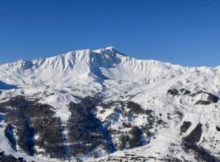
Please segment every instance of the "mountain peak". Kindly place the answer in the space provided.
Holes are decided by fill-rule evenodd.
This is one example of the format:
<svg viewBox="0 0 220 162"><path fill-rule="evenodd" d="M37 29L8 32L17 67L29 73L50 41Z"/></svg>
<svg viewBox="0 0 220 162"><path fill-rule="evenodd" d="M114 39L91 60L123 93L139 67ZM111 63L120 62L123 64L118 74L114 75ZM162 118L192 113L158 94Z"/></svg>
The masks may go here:
<svg viewBox="0 0 220 162"><path fill-rule="evenodd" d="M58 56L30 61L22 60L13 63L0 65L0 159L4 159L4 156L12 154L18 157L32 159L29 161L49 161L53 159L64 161L71 161L75 158L84 161L124 161L135 160L148 161L152 159L156 161L220 161L219 153L220 147L216 145L220 139L219 133L220 129L220 104L219 100L220 78L220 70L203 67L199 68L188 68L152 60L138 60L132 57L124 56L113 47L107 47L102 49L92 50L88 49L69 52ZM165 147L158 153L160 146ZM99 160L95 158L107 155ZM110 155L109 152L119 151ZM189 157L185 156L190 151ZM29 143L34 139L35 143Z"/></svg>
<svg viewBox="0 0 220 162"><path fill-rule="evenodd" d="M110 46L105 48L93 50L89 49L77 50L68 52L64 54L42 59L36 59L31 61L27 61L21 60L17 62L9 64L6 64L1 67L3 71L11 72L9 77L17 78L21 76L26 76L28 77L37 78L42 81L53 81L57 82L61 80L61 78L66 81L69 80L76 82L84 83L95 79L101 82L107 79L114 80L127 80L125 81L141 80L145 78L154 78L156 79L165 77L170 77L183 70L185 68L176 67L172 66L172 65L154 61L146 60L138 60L134 58L126 56L122 53L117 51L114 47ZM22 77L20 82L25 82L30 79L23 80L24 77ZM34 82L33 78L30 82Z"/></svg>
<svg viewBox="0 0 220 162"><path fill-rule="evenodd" d="M114 50L115 49L114 46L109 46L104 49Z"/></svg>

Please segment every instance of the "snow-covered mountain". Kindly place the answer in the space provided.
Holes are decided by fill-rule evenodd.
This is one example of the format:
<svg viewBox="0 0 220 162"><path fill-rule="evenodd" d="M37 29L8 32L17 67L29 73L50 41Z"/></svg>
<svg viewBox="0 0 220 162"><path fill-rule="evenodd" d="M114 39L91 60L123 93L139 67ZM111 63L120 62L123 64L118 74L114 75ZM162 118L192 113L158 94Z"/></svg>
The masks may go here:
<svg viewBox="0 0 220 162"><path fill-rule="evenodd" d="M23 160L40 162L49 161L115 161L119 160L130 161L207 161L220 161L220 105L219 101L220 91L220 68L198 67L184 67L152 60L137 60L126 55L111 47L95 50L80 50L49 58L29 61L22 60L12 63L0 65L0 161Z"/></svg>

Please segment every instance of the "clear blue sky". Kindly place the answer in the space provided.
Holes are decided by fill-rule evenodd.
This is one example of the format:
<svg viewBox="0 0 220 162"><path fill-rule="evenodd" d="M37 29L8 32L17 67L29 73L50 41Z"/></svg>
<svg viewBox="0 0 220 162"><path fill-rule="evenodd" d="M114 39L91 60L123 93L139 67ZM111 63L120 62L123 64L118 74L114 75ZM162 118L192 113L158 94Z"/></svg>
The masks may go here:
<svg viewBox="0 0 220 162"><path fill-rule="evenodd" d="M220 0L0 0L0 63L9 62L22 58L27 59L52 56L72 50L88 48L94 49L109 46L113 46L119 50L131 56L142 59L154 59L183 65L192 66L204 65L211 66L220 65Z"/></svg>

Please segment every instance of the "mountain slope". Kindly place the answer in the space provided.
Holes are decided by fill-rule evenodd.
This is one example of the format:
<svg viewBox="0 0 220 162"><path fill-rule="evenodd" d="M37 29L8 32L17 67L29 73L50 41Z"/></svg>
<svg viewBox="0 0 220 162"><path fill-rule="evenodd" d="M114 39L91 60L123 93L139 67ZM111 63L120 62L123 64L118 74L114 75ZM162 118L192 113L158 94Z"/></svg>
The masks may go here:
<svg viewBox="0 0 220 162"><path fill-rule="evenodd" d="M220 121L220 106L219 102L220 88L220 72L219 67L214 68L204 67L192 68L151 60L138 60L125 55L113 48L109 47L104 49L92 50L80 50L49 58L29 61L20 60L13 63L0 65L0 114L0 145L0 149L7 155L11 154L16 157L23 157L27 160L44 161L73 161L77 159L84 161L110 161L119 160L142 161L146 160L151 161L219 161Z"/></svg>

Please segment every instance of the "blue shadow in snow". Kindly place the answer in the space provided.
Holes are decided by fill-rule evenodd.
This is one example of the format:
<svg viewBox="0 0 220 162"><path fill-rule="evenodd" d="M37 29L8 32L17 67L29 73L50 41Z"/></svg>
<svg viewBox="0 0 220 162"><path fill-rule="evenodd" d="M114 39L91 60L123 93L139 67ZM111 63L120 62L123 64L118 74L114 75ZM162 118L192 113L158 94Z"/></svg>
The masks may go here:
<svg viewBox="0 0 220 162"><path fill-rule="evenodd" d="M0 114L0 122L4 120L4 115Z"/></svg>
<svg viewBox="0 0 220 162"><path fill-rule="evenodd" d="M1 81L0 82L0 90L5 90L16 89L19 88L15 85L8 84Z"/></svg>

